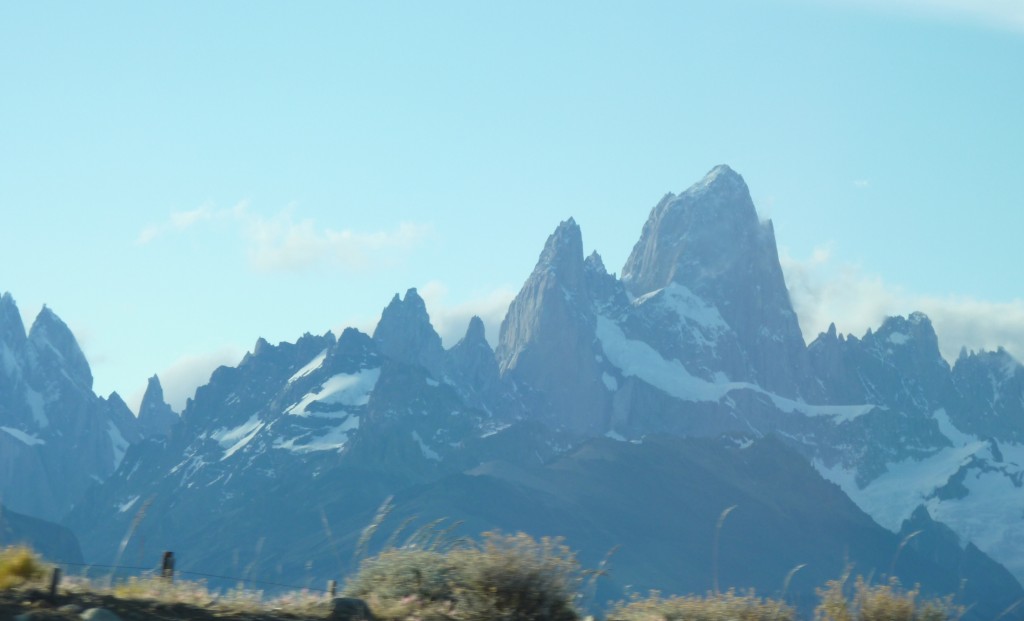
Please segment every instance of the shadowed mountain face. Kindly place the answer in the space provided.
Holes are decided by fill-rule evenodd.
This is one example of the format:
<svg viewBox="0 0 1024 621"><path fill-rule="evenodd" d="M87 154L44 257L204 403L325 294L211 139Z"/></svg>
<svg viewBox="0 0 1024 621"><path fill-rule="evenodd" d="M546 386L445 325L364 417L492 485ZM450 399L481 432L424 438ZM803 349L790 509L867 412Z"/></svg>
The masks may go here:
<svg viewBox="0 0 1024 621"><path fill-rule="evenodd" d="M15 545L28 545L50 562L79 563L84 562L78 540L69 529L54 523L13 512L0 505L0 548Z"/></svg>
<svg viewBox="0 0 1024 621"><path fill-rule="evenodd" d="M72 333L53 311L44 306L27 334L11 294L4 294L0 299L0 499L13 510L53 520L59 519L92 486L102 482L115 470L128 446L140 438L136 420L116 392L105 400L92 392L92 376L89 366Z"/></svg>
<svg viewBox="0 0 1024 621"><path fill-rule="evenodd" d="M716 572L710 568L714 524L727 506L738 505L723 525L717 573L723 586L752 586L769 595L779 589L789 570L804 563L788 594L802 601L827 579L838 577L848 556L861 572L894 573L932 593L957 593L962 578L974 584L962 593L978 605L971 614L1017 598L1024 577L1024 382L1020 364L1006 353L964 353L952 369L939 354L934 326L920 313L890 318L860 339L832 328L805 347L781 273L771 223L759 221L744 180L722 166L679 195L669 194L652 210L620 278L608 273L598 253L584 257L582 231L572 218L558 224L512 304L492 352L479 320L471 321L464 339L446 351L431 324L425 304L413 288L385 307L372 336L350 329L275 345L261 339L236 367L222 367L198 390L176 424L154 381L118 469L62 471L46 466L43 447L53 446L38 411L85 449L111 453L98 412L118 406L91 393L89 369L52 316L27 336L15 312L0 304L0 476L33 472L39 493L21 487L22 498L51 498L56 511L81 497L65 521L81 536L87 560L108 561L135 518L143 516L125 554L144 555L147 549L174 549L182 569L234 576L252 564L253 577L291 583L289 576L335 579L351 567L356 539L385 497L394 496L396 508L389 519L413 515L466 519L465 534L496 528L563 536L592 564L618 544L612 579L601 581L600 598L621 598L626 584L671 592L708 589ZM51 473L70 471L106 481L84 497ZM917 535L896 557L905 522L928 534Z"/></svg>

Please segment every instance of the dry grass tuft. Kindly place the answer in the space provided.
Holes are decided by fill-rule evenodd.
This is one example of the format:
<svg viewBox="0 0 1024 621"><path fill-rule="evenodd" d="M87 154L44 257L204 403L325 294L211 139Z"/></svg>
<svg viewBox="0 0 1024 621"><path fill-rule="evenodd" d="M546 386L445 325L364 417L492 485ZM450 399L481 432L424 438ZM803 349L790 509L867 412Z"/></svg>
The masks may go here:
<svg viewBox="0 0 1024 621"><path fill-rule="evenodd" d="M485 532L482 542L441 552L416 548L401 548L389 550L363 562L358 573L346 584L345 595L366 600L377 617L386 620L455 618L465 621L510 621L524 619L542 619L554 621L575 621L579 616L574 605L582 574L573 553L557 539L536 540L526 534L506 535Z"/></svg>
<svg viewBox="0 0 1024 621"><path fill-rule="evenodd" d="M756 597L753 593L738 594L731 590L720 594L710 593L702 597L696 596L674 596L665 598L655 591L646 598L635 597L629 603L619 603L609 612L607 618L619 621L792 621L796 618L794 610L781 601Z"/></svg>
<svg viewBox="0 0 1024 621"><path fill-rule="evenodd" d="M962 608L954 605L950 598L919 601L920 589L902 590L895 579L884 585L868 585L863 578L858 578L854 584L852 600L844 594L846 584L845 580L830 581L825 588L817 590L821 601L815 611L815 621L946 621L958 619L965 613Z"/></svg>
<svg viewBox="0 0 1024 621"><path fill-rule="evenodd" d="M46 573L46 568L38 557L30 548L23 546L13 546L0 550L0 590L22 585L31 582L43 579Z"/></svg>

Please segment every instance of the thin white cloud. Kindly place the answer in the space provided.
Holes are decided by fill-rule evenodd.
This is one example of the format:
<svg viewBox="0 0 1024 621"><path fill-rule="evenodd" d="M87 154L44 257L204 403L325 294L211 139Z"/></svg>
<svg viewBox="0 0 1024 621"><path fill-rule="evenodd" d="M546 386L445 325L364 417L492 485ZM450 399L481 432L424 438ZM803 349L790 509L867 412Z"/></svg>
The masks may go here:
<svg viewBox="0 0 1024 621"><path fill-rule="evenodd" d="M492 346L496 346L501 323L506 315L509 306L516 293L513 288L503 286L475 296L471 299L456 303L448 303L449 289L442 282L432 281L417 289L420 295L424 300L433 326L440 336L445 347L450 347L462 339L473 316L479 316L484 324L487 339Z"/></svg>
<svg viewBox="0 0 1024 621"><path fill-rule="evenodd" d="M852 182L854 186L859 189L865 189L870 187L870 182L866 179L857 179Z"/></svg>
<svg viewBox="0 0 1024 621"><path fill-rule="evenodd" d="M139 234L136 240L136 245L145 245L162 236L171 233L184 231L200 223L223 215L231 211L216 211L211 203L206 203L196 209L171 213L166 221L146 226Z"/></svg>
<svg viewBox="0 0 1024 621"><path fill-rule="evenodd" d="M949 20L969 20L994 28L1024 32L1024 3L1019 0L839 0L844 4L852 6L861 6L874 10L920 15ZM816 0L820 3L824 0Z"/></svg>
<svg viewBox="0 0 1024 621"><path fill-rule="evenodd" d="M368 232L320 227L311 218L297 218L295 205L289 206L274 215L266 216L253 212L246 201L227 209L217 209L211 204L205 204L193 210L171 213L167 220L144 227L136 239L136 245L146 245L158 238L173 233L182 233L207 222L222 221L232 222L243 243L250 265L255 269L265 271L297 271L319 266L331 266L349 270L385 267L400 263L410 251L432 234L430 225L402 221L394 229Z"/></svg>
<svg viewBox="0 0 1024 621"><path fill-rule="evenodd" d="M806 340L811 341L834 321L840 332L861 336L868 328L877 329L887 316L908 314L919 310L930 317L938 337L941 353L949 361L954 360L962 347L972 350L994 350L1002 346L1020 360L1024 358L1024 300L1005 302L990 302L962 296L935 297L915 294L900 287L885 283L879 276L867 274L855 265L834 265L830 250L826 247L818 250L807 260L796 260L784 254L780 257L794 307L798 315Z"/></svg>
<svg viewBox="0 0 1024 621"><path fill-rule="evenodd" d="M360 232L344 229L318 228L312 219L295 219L292 214L293 209L289 208L269 218L253 215L246 218L244 236L247 242L250 263L257 269L272 271L296 271L323 264L350 269L363 269L374 266L387 266L398 262L432 232L430 226L403 221L391 231Z"/></svg>
<svg viewBox="0 0 1024 621"><path fill-rule="evenodd" d="M176 411L180 413L184 408L187 399L193 397L198 387L207 384L213 371L221 365L233 366L238 364L245 352L234 346L224 346L219 349L203 353L182 356L157 373L164 391L165 400ZM130 408L137 413L145 391L145 386L131 395L127 402Z"/></svg>

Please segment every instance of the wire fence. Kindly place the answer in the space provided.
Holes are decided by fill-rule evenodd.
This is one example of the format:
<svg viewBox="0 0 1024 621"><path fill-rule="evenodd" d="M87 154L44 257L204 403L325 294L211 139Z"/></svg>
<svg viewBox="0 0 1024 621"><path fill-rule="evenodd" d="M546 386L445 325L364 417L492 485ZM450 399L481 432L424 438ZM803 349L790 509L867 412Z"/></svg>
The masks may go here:
<svg viewBox="0 0 1024 621"><path fill-rule="evenodd" d="M334 580L328 581L328 588L323 589L305 585L288 584L279 582L185 570L171 569L171 577L194 577L212 580L221 580L237 584L262 586L320 593L332 596L336 593L336 584ZM76 568L78 574L87 577L92 569L109 572L109 577L113 578L118 574L129 574L142 577L167 577L166 568L159 566L145 567L122 565L107 565L91 563L78 563L47 559L47 563L69 569ZM72 571L65 571L70 576Z"/></svg>

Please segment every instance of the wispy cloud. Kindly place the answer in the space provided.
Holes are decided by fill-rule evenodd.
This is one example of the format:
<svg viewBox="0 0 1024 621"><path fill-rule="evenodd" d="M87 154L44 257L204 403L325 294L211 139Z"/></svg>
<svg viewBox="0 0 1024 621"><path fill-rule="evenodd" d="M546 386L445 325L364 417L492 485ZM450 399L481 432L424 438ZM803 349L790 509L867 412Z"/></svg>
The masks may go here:
<svg viewBox="0 0 1024 621"><path fill-rule="evenodd" d="M1019 359L1024 359L1024 300L1005 302L990 302L963 296L938 297L915 294L901 287L885 283L879 276L868 274L856 265L835 265L830 248L819 248L809 259L797 260L784 254L780 257L792 300L806 338L810 342L833 321L840 332L861 336L868 328L877 329L886 316L907 314L914 311L922 311L930 317L937 333L941 352L947 360L954 360L962 346L975 350L993 350L1002 346Z"/></svg>
<svg viewBox="0 0 1024 621"><path fill-rule="evenodd" d="M137 245L146 245L163 236L183 233L208 222L227 221L234 225L233 229L242 240L249 263L255 269L266 271L296 271L318 266L330 266L352 270L387 266L399 263L413 249L433 233L429 225L403 221L392 229L367 232L319 226L313 219L296 217L297 209L293 204L270 216L255 213L244 200L231 208L219 209L209 203L192 210L171 213L165 221L143 227L136 240Z"/></svg>
<svg viewBox="0 0 1024 621"><path fill-rule="evenodd" d="M206 203L196 209L171 213L167 220L146 226L139 234L136 240L137 245L146 245L158 238L169 233L182 232L202 222L226 215L228 211L217 211L212 204Z"/></svg>
<svg viewBox="0 0 1024 621"><path fill-rule="evenodd" d="M1019 0L840 0L844 5L861 6L874 10L915 14L931 17L958 20L966 19L995 28L1018 31L1024 33L1024 3Z"/></svg>
<svg viewBox="0 0 1024 621"><path fill-rule="evenodd" d="M258 269L273 271L292 271L305 269L320 264L330 264L349 269L362 269L371 265L384 266L397 262L432 232L430 226L409 222L401 222L391 231L359 232L346 229L318 228L312 219L295 219L293 209L289 208L271 217L250 215L246 218L244 236L247 242L249 259L252 265Z"/></svg>
<svg viewBox="0 0 1024 621"><path fill-rule="evenodd" d="M870 187L870 182L866 179L857 179L852 182L854 187L861 189L865 189Z"/></svg>

